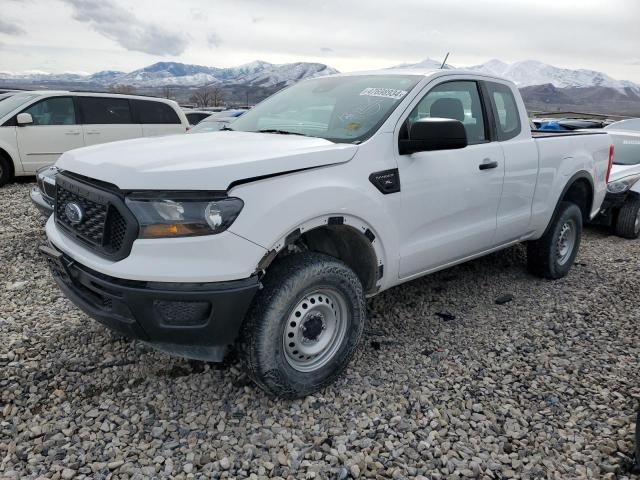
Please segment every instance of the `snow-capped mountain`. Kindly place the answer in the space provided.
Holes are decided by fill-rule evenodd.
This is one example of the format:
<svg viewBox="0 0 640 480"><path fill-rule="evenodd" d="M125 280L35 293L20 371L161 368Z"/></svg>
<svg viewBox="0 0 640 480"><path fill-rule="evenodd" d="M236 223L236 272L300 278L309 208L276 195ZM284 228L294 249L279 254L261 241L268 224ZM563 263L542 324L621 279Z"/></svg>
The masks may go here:
<svg viewBox="0 0 640 480"><path fill-rule="evenodd" d="M494 59L483 64L470 67L468 69L504 77L514 82L520 87L536 85L551 84L558 88L576 87L580 88L593 87L601 87L612 88L621 92L626 92L629 88L632 92L640 93L640 85L624 80L617 80L602 72L584 69L573 70L559 67L532 60L521 61L510 64Z"/></svg>
<svg viewBox="0 0 640 480"><path fill-rule="evenodd" d="M572 69L562 68L532 60L521 61L510 64L494 59L485 63L469 67L459 67L469 70L500 76L510 80L517 84L520 88L529 86L550 84L558 88L567 88L574 87L578 88L599 87L612 88L622 93L631 93L640 94L640 85L624 80L617 80L602 72L584 69ZM441 62L429 59L416 63L406 63L392 68L440 68ZM457 68L447 64L444 68Z"/></svg>
<svg viewBox="0 0 640 480"><path fill-rule="evenodd" d="M176 62L160 62L131 72L107 71L98 72L91 75L85 74L49 74L45 72L27 72L19 74L0 72L0 82L17 82L26 84L49 83L83 83L107 86L117 84L138 87L185 86L199 86L215 84L227 85L234 84L268 87L279 85L286 86L302 79L338 73L335 69L324 64L300 62L288 64L273 64L261 61L255 61L238 67L224 68L185 64Z"/></svg>
<svg viewBox="0 0 640 480"><path fill-rule="evenodd" d="M442 61L435 60L430 58L428 58L416 63L403 63L389 68L396 69L408 69L412 68L421 69L440 69L442 65ZM444 69L449 69L456 68L449 64L444 65Z"/></svg>

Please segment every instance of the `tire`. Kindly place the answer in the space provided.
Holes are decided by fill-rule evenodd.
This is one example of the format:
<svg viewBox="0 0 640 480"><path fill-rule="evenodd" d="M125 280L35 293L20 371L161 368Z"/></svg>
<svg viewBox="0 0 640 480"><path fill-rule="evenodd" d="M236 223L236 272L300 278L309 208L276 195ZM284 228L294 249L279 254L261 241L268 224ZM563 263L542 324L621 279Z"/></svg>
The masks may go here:
<svg viewBox="0 0 640 480"><path fill-rule="evenodd" d="M640 234L640 198L634 196L626 201L620 209L617 215L614 230L616 235L629 239L636 239Z"/></svg>
<svg viewBox="0 0 640 480"><path fill-rule="evenodd" d="M286 257L271 267L264 278L263 287L259 292L244 322L240 339L240 352L246 371L258 386L273 396L290 399L304 397L320 390L335 380L343 372L354 355L363 332L366 315L365 295L359 278L348 266L338 259L318 253L305 252Z"/></svg>
<svg viewBox="0 0 640 480"><path fill-rule="evenodd" d="M529 271L538 276L549 279L558 279L566 276L574 262L578 252L582 233L582 213L578 206L569 202L561 202L551 222L543 236L539 239L527 243L527 263Z"/></svg>
<svg viewBox="0 0 640 480"><path fill-rule="evenodd" d="M8 183L13 177L12 166L7 158L0 154L0 187Z"/></svg>

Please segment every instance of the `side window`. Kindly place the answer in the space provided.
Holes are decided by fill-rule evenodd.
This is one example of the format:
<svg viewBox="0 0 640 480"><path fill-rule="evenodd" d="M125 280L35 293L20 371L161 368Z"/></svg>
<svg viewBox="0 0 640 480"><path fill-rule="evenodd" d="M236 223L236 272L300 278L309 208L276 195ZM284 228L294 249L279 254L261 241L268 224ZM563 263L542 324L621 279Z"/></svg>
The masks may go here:
<svg viewBox="0 0 640 480"><path fill-rule="evenodd" d="M440 84L427 93L414 109L409 117L409 123L425 118L448 118L458 120L464 124L469 144L476 144L488 141L484 118L482 104L476 82L470 81L453 81Z"/></svg>
<svg viewBox="0 0 640 480"><path fill-rule="evenodd" d="M496 121L497 137L498 141L504 141L516 137L521 131L520 117L517 105L515 99L511 90L508 86L488 81L487 86Z"/></svg>
<svg viewBox="0 0 640 480"><path fill-rule="evenodd" d="M87 124L129 124L133 123L128 100L123 98L95 97L78 97L84 123Z"/></svg>
<svg viewBox="0 0 640 480"><path fill-rule="evenodd" d="M74 103L72 97L53 97L39 102L25 109L23 113L30 113L33 119L33 125L72 125L76 123Z"/></svg>
<svg viewBox="0 0 640 480"><path fill-rule="evenodd" d="M168 105L164 103L153 101L135 100L134 103L136 111L136 115L139 123L146 124L179 124L181 123L180 119L174 110Z"/></svg>

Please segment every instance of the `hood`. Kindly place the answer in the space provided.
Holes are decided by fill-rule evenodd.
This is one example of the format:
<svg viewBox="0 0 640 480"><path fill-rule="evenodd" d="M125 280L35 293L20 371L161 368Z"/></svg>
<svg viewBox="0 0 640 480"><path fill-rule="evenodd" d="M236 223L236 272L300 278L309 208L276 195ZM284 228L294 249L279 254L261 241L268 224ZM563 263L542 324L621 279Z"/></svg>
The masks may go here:
<svg viewBox="0 0 640 480"><path fill-rule="evenodd" d="M55 165L61 169L110 183L126 190L144 189L171 190L226 190L232 182L257 177L295 170L347 162L353 157L358 147L351 144L336 144L323 139L293 135L267 134L244 132L221 131L194 135L179 135L138 139L111 143L77 149L64 153Z"/></svg>

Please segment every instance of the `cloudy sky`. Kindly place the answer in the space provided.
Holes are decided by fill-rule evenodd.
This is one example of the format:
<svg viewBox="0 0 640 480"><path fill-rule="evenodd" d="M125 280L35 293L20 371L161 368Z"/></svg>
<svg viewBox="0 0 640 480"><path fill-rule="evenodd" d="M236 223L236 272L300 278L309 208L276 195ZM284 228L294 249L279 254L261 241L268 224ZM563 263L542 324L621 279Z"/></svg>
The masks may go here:
<svg viewBox="0 0 640 480"><path fill-rule="evenodd" d="M3 0L0 20L0 71L94 72L100 70L132 70L159 61L176 61L213 66L234 66L258 59L276 63L311 61L326 63L342 71L384 67L405 62L415 62L428 57L441 59L447 51L451 52L449 62L457 66L474 65L495 57L508 62L533 59L569 68L586 68L603 71L617 78L640 82L640 0L370 0L366 1L316 0Z"/></svg>

